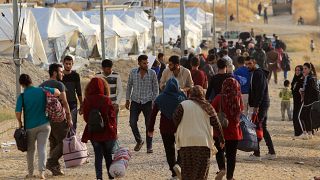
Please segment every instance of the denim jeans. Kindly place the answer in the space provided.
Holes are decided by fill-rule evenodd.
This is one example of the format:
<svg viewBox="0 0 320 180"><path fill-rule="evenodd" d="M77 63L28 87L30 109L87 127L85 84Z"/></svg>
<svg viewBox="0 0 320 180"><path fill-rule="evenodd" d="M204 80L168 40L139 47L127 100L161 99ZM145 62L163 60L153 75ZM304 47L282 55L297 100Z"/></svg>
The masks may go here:
<svg viewBox="0 0 320 180"><path fill-rule="evenodd" d="M96 178L99 179L103 179L102 176L103 178L102 164L103 158L105 159L105 163L107 168L108 174L109 179L115 179L110 175L109 171L112 161L112 148L114 147L115 141L116 140L105 141L101 142L91 141L94 150L95 156L95 164Z"/></svg>
<svg viewBox="0 0 320 180"><path fill-rule="evenodd" d="M142 112L144 116L145 120L146 133L146 137L147 149L151 149L152 147L152 137L148 137L147 132L147 130L150 119L152 108L152 101L150 101L144 104L142 104L132 101L130 107L130 126L132 130L134 137L137 143L141 143L142 141L142 140L137 123L138 122L140 113Z"/></svg>
<svg viewBox="0 0 320 180"><path fill-rule="evenodd" d="M266 145L268 148L268 153L271 154L275 154L275 152L272 140L270 135L267 129L267 119L268 107L261 107L259 108L258 117L259 121L259 125L260 129L262 126L263 130L263 137L265 141ZM258 144L258 150L253 152L255 156L260 156L260 141L262 141L258 139L259 143Z"/></svg>
<svg viewBox="0 0 320 180"><path fill-rule="evenodd" d="M76 131L77 127L77 112L78 114L77 107L77 102L68 102L68 103L70 110L72 119L73 125L74 130Z"/></svg>

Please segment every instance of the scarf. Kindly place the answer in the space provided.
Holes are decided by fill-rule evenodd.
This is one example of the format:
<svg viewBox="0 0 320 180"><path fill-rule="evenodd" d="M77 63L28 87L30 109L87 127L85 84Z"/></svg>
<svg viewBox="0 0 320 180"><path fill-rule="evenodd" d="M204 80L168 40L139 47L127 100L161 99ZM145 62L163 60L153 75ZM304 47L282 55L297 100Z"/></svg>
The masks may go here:
<svg viewBox="0 0 320 180"><path fill-rule="evenodd" d="M209 102L205 100L204 90L201 86L197 85L190 90L190 97L189 99L193 101L199 105L203 110L207 112L210 117L212 117L216 116L216 114L213 108Z"/></svg>
<svg viewBox="0 0 320 180"><path fill-rule="evenodd" d="M173 114L178 105L183 101L187 99L187 98L184 93L180 91L179 83L178 82L176 78L172 77L167 81L165 89L161 92L161 94L156 98L155 102L163 115L167 118L170 119L172 119Z"/></svg>
<svg viewBox="0 0 320 180"><path fill-rule="evenodd" d="M235 117L239 116L241 112L241 108L243 107L243 104L241 96L240 85L236 79L232 78L228 78L223 82L222 89L223 102L222 103L225 110L226 108L229 112L230 116Z"/></svg>

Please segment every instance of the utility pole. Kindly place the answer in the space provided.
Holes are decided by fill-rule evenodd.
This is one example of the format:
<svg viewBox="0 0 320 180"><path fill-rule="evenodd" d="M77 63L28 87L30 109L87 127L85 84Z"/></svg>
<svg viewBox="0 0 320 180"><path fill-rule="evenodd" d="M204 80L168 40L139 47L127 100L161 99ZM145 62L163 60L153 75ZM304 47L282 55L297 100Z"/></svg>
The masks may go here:
<svg viewBox="0 0 320 180"><path fill-rule="evenodd" d="M164 14L164 1L162 0L162 16L163 30L162 28L163 32L162 31L163 35L162 42L163 50L163 54L165 54L165 28L164 23L165 25Z"/></svg>
<svg viewBox="0 0 320 180"><path fill-rule="evenodd" d="M239 0L237 0L236 13L237 11L237 22L239 22Z"/></svg>
<svg viewBox="0 0 320 180"><path fill-rule="evenodd" d="M215 47L216 41L216 31L215 27L216 29L215 25L216 27L215 20L215 0L213 0L213 4L212 2L213 7L211 8L213 8L212 13L213 13L212 26L212 34L213 32L212 41L213 47Z"/></svg>
<svg viewBox="0 0 320 180"><path fill-rule="evenodd" d="M155 19L154 15L155 5L155 0L152 0L152 4L151 15L151 23L152 39L152 55L155 56Z"/></svg>
<svg viewBox="0 0 320 180"><path fill-rule="evenodd" d="M184 54L184 50L186 49L185 45L186 47L185 38L185 0L180 0L180 19L181 35L181 53L182 57Z"/></svg>
<svg viewBox="0 0 320 180"><path fill-rule="evenodd" d="M104 3L103 1L105 0L101 0L100 5L100 20L101 36L101 45L102 55L102 59L103 61L106 57L105 52L105 46L104 31Z"/></svg>
<svg viewBox="0 0 320 180"><path fill-rule="evenodd" d="M16 97L18 97L21 92L21 87L19 83L19 80L21 72L21 61L19 56L20 40L19 23L18 18L19 14L18 9L18 4L17 0L14 0L12 1L13 5L13 29L14 45L13 60L15 64L16 74Z"/></svg>
<svg viewBox="0 0 320 180"><path fill-rule="evenodd" d="M225 31L229 30L228 29L228 0L225 0Z"/></svg>

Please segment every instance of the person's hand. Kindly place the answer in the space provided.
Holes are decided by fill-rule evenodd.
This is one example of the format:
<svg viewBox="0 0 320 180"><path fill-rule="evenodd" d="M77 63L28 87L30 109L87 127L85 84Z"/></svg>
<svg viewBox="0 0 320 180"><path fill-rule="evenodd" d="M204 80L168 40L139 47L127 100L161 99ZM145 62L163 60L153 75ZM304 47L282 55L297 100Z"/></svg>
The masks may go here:
<svg viewBox="0 0 320 180"><path fill-rule="evenodd" d="M253 109L253 113L258 114L259 110L259 107L254 107Z"/></svg>
<svg viewBox="0 0 320 180"><path fill-rule="evenodd" d="M153 137L153 131L148 131L148 135L149 137Z"/></svg>
<svg viewBox="0 0 320 180"><path fill-rule="evenodd" d="M127 110L130 110L130 101L128 100L126 100L125 107Z"/></svg>
<svg viewBox="0 0 320 180"><path fill-rule="evenodd" d="M72 120L67 120L67 124L69 128L73 127L73 124Z"/></svg>
<svg viewBox="0 0 320 180"><path fill-rule="evenodd" d="M17 122L19 123L18 128L22 128L22 122Z"/></svg>
<svg viewBox="0 0 320 180"><path fill-rule="evenodd" d="M220 148L223 149L225 145L224 143L220 143Z"/></svg>

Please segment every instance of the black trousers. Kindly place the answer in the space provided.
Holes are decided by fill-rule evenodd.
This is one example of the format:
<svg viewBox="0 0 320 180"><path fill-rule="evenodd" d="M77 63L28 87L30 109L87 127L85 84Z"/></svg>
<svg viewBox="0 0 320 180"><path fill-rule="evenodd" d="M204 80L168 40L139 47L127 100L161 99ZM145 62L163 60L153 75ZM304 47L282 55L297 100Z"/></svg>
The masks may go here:
<svg viewBox="0 0 320 180"><path fill-rule="evenodd" d="M225 143L225 148L223 149L221 149L219 139L215 138L215 145L218 151L216 155L216 159L219 169L219 170L227 170L227 179L232 179L233 177L234 172L236 163L236 158L237 150L238 140L226 140ZM226 169L225 164L225 158L227 158L227 169Z"/></svg>
<svg viewBox="0 0 320 180"><path fill-rule="evenodd" d="M310 116L311 106L306 106L308 107L303 107L300 114L300 122L302 126L300 127L304 130L303 131L311 132L313 130L312 125L311 117Z"/></svg>
<svg viewBox="0 0 320 180"><path fill-rule="evenodd" d="M263 128L263 137L265 141L266 145L268 148L268 153L271 154L275 154L275 152L272 140L270 135L267 129L267 119L268 107L260 107L259 110L258 115L259 123L257 127L259 128ZM259 143L258 146L258 150L253 152L255 156L260 156L260 143L261 139L258 139Z"/></svg>
<svg viewBox="0 0 320 180"><path fill-rule="evenodd" d="M178 152L178 157L176 158L175 140L175 138L174 134L167 134L161 133L161 138L162 136L163 143L165 150L166 156L170 171L172 172L172 177L176 176L176 174L173 168L175 164L180 164L180 157Z"/></svg>
<svg viewBox="0 0 320 180"><path fill-rule="evenodd" d="M296 136L300 136L303 132L299 122L299 112L302 104L300 99L300 101L294 100L293 107L293 119L294 135Z"/></svg>

